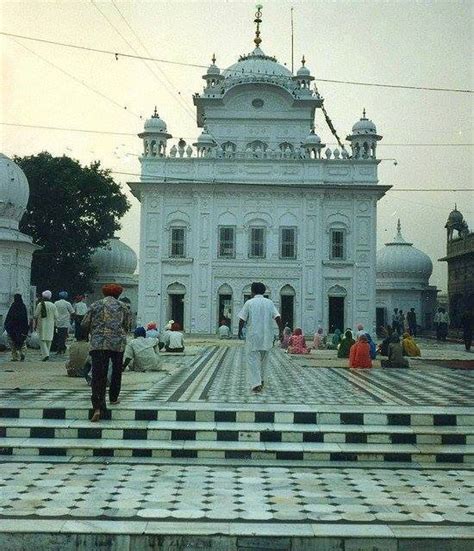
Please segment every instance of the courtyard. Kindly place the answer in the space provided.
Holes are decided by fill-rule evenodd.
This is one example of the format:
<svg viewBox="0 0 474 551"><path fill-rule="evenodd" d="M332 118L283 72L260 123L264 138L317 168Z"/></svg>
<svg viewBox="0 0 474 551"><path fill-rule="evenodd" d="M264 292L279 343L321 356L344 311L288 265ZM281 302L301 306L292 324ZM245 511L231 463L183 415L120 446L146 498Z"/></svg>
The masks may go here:
<svg viewBox="0 0 474 551"><path fill-rule="evenodd" d="M290 356L274 348L262 394L250 394L242 342L189 337L184 356L162 355L163 371L152 373L124 372L120 404L109 410L107 418L92 426L90 422L90 390L83 379L67 378L62 356L43 363L36 351L30 351L25 362L10 362L7 352L0 356L1 462L0 541L5 549L24 549L34 544L37 549L134 549L305 550L309 549L342 550L472 549L474 542L474 430L472 357L461 345L421 340L422 358L412 359L410 370L382 370L377 361L373 370L350 370L328 349L308 356Z"/></svg>

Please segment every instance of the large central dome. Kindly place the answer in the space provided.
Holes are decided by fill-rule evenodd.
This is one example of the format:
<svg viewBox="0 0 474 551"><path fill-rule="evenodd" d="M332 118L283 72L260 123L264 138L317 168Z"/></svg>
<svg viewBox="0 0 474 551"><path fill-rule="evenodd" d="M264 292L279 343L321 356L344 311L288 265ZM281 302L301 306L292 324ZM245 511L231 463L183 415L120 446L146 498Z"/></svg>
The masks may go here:
<svg viewBox="0 0 474 551"><path fill-rule="evenodd" d="M226 78L240 77L250 75L258 76L261 75L285 77L291 81L292 75L290 70L277 62L275 58L264 54L260 47L256 47L249 55L243 56L235 63L223 71L222 75Z"/></svg>

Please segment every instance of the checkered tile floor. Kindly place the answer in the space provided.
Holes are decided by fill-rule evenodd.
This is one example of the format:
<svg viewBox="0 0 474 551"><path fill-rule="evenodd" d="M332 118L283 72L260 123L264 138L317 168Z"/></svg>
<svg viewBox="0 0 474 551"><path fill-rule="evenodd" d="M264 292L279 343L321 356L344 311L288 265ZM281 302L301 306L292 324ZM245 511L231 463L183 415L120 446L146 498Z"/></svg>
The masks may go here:
<svg viewBox="0 0 474 551"><path fill-rule="evenodd" d="M219 521L239 520L266 521L376 522L409 523L472 523L474 519L474 472L459 470L430 470L342 469L328 468L315 471L295 468L231 467L155 465L30 463L11 462L0 465L0 517L61 518L127 519L197 519Z"/></svg>
<svg viewBox="0 0 474 551"><path fill-rule="evenodd" d="M442 368L395 370L380 369L364 370L350 370L338 368L319 368L305 367L277 349L271 351L269 368L265 376L265 388L262 394L256 395L249 392L250 384L243 347L209 347L188 366L177 370L144 390L124 390L121 394L122 403L178 402L276 403L283 404L371 405L438 406L470 406L474 401L474 371L449 371ZM0 403L4 404L11 400L27 401L36 400L56 401L89 400L91 391L85 385L83 390L62 389L52 390L0 390Z"/></svg>

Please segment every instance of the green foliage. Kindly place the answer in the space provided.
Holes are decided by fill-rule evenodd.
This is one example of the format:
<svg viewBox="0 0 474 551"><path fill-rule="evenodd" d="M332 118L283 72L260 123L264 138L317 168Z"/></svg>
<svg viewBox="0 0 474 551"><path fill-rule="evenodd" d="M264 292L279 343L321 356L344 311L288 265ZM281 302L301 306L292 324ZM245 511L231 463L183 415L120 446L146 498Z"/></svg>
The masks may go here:
<svg viewBox="0 0 474 551"><path fill-rule="evenodd" d="M90 262L92 252L106 243L120 227L119 220L127 211L130 206L118 183L110 176L110 171L101 168L99 160L84 167L77 161L66 156L54 157L46 151L37 155L22 157L15 157L14 161L22 168L26 175L30 186L30 196L26 212L20 222L20 230L31 236L42 249L34 253L32 267L32 282L39 290L50 289L55 293L61 290L77 293L91 290L91 283L94 277L94 269Z"/></svg>

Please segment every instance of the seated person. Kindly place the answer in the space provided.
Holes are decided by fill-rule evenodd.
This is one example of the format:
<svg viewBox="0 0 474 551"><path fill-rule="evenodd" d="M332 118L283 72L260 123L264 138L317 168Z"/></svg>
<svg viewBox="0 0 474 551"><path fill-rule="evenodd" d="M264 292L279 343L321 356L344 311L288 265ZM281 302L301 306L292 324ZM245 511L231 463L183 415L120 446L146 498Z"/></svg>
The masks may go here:
<svg viewBox="0 0 474 551"><path fill-rule="evenodd" d="M382 343L379 345L378 349L378 353L383 356L388 356L389 347L391 340L392 335L393 333L392 329L390 325L389 324L386 328L382 326L381 330L383 337Z"/></svg>
<svg viewBox="0 0 474 551"><path fill-rule="evenodd" d="M180 324L175 321L172 325L167 338L167 342L165 342L165 350L168 352L177 353L184 352L184 339Z"/></svg>
<svg viewBox="0 0 474 551"><path fill-rule="evenodd" d="M295 328L292 335L290 336L288 344L288 353L293 354L307 354L311 351L306 345L305 339L301 329L299 328Z"/></svg>
<svg viewBox="0 0 474 551"><path fill-rule="evenodd" d="M87 377L87 373L89 372L88 366L90 363L89 349L90 350L87 331L81 329L77 335L77 340L72 343L69 348L69 358L66 362L65 366L69 377Z"/></svg>
<svg viewBox="0 0 474 551"><path fill-rule="evenodd" d="M124 354L124 361L123 366L124 370L128 366L131 371L138 371L142 372L147 371L158 371L160 368L160 359L158 355L158 339L154 338L147 338L144 327L137 327L134 332L134 339L127 343Z"/></svg>
<svg viewBox="0 0 474 551"><path fill-rule="evenodd" d="M393 333L389 347L388 356L388 360L382 360L381 365L385 368L408 368L409 366L408 360L403 356L403 351L402 347L398 333Z"/></svg>
<svg viewBox="0 0 474 551"><path fill-rule="evenodd" d="M372 361L370 355L370 347L367 338L366 334L361 334L358 338L357 342L351 347L349 355L349 368L372 368Z"/></svg>
<svg viewBox="0 0 474 551"><path fill-rule="evenodd" d="M341 333L340 329L336 328L333 335L331 339L331 344L330 342L327 346L328 349L333 349L333 350L337 349L340 343L342 336L341 338Z"/></svg>
<svg viewBox="0 0 474 551"><path fill-rule="evenodd" d="M225 320L222 320L218 329L218 334L220 339L227 339L231 338L230 329Z"/></svg>
<svg viewBox="0 0 474 551"><path fill-rule="evenodd" d="M372 360L376 359L376 357L377 351L375 342L374 342L369 333L365 333L366 338L369 345L370 351L370 356Z"/></svg>
<svg viewBox="0 0 474 551"><path fill-rule="evenodd" d="M171 320L165 325L163 333L160 336L160 350L168 343L171 330L171 326L173 325L174 321L175 320Z"/></svg>
<svg viewBox="0 0 474 551"><path fill-rule="evenodd" d="M289 345L289 341L292 333L290 328L286 325L283 330L283 333L280 345L280 348L287 350Z"/></svg>
<svg viewBox="0 0 474 551"><path fill-rule="evenodd" d="M149 338L155 338L159 339L160 335L157 329L157 325L156 322L151 322L147 324L146 333L146 337Z"/></svg>
<svg viewBox="0 0 474 551"><path fill-rule="evenodd" d="M347 329L344 336L341 340L338 350L337 357L340 358L349 358L350 350L353 344L355 344L355 340L353 338L351 329Z"/></svg>
<svg viewBox="0 0 474 551"><path fill-rule="evenodd" d="M313 342L313 347L315 350L320 349L325 349L326 347L324 332L323 328L320 325L317 331L314 335Z"/></svg>
<svg viewBox="0 0 474 551"><path fill-rule="evenodd" d="M403 355L413 357L421 356L421 352L413 337L407 331L403 335L402 343Z"/></svg>

